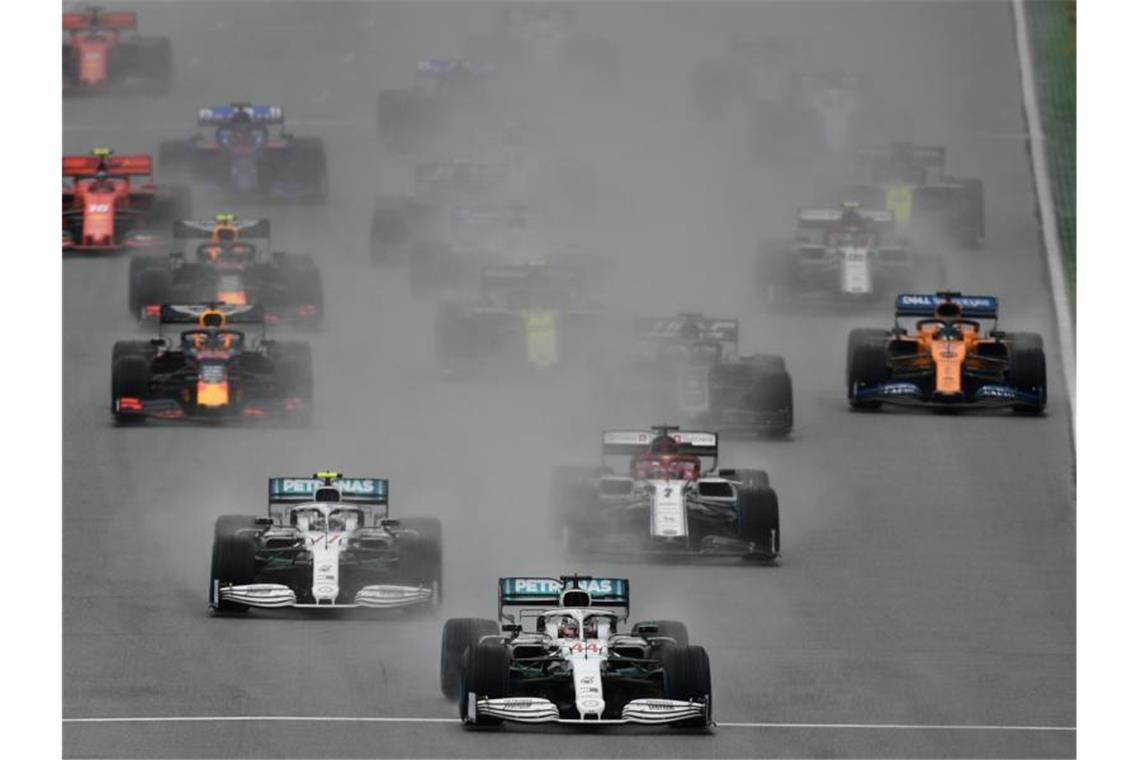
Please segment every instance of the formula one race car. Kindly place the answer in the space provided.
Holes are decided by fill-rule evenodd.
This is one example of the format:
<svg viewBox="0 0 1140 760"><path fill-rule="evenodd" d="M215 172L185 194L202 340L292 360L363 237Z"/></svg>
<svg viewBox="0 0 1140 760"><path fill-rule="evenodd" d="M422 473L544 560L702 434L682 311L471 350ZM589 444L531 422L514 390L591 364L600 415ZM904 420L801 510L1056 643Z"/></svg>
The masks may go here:
<svg viewBox="0 0 1140 760"><path fill-rule="evenodd" d="M417 242L428 241L446 234L449 213L457 207L467 204L508 201L511 179L509 166L503 162L488 162L451 159L440 161L424 161L416 163L414 188L411 196L382 196L377 201L373 213L371 231L371 257L375 263L389 263L406 258L416 246Z"/></svg>
<svg viewBox="0 0 1140 760"><path fill-rule="evenodd" d="M771 489L767 472L753 469L717 469L718 441L717 433L681 431L675 427L659 426L650 431L607 431L603 436L603 456L630 456L629 469L620 475L607 466L599 468L568 467L554 470L550 496L556 525L567 552L616 554L641 553L678 556L686 554L732 556L773 562L780 554L779 510L776 492ZM702 468L702 458L712 458L712 467Z"/></svg>
<svg viewBox="0 0 1140 760"><path fill-rule="evenodd" d="M738 352L739 326L737 320L707 317L694 313L681 313L673 317L637 318L634 325L636 347L630 372L619 373L603 395L616 400L626 409L636 409L644 414L678 416L686 426L713 428L722 432L757 433L775 436L787 435L793 427L793 401L791 380L782 356L765 354L739 356Z"/></svg>
<svg viewBox="0 0 1140 760"><path fill-rule="evenodd" d="M161 171L185 174L234 198L287 201L323 201L327 194L327 163L323 141L319 138L297 137L281 130L271 134L270 128L283 126L284 118L281 106L234 104L199 108L198 126L215 128L212 136L194 135L188 140L165 140L160 145L158 162Z"/></svg>
<svg viewBox="0 0 1140 760"><path fill-rule="evenodd" d="M448 210L445 227L430 238L418 241L413 247L409 263L409 285L414 296L421 297L436 295L451 289L472 290L479 287L480 274L485 266L538 260L549 261L553 259L546 228L546 215L540 210L526 204L481 203L476 205L455 206Z"/></svg>
<svg viewBox="0 0 1140 760"><path fill-rule="evenodd" d="M629 580L572 575L559 578L507 577L499 579L498 620L456 617L445 622L441 643L441 687L444 694L459 701L459 717L465 726L499 726L505 721L525 723L557 723L593 726L612 724L644 724L705 729L713 725L711 680L708 654L702 646L690 645L684 622L663 620L635 623L626 634L619 627L628 620L630 608Z"/></svg>
<svg viewBox="0 0 1140 760"><path fill-rule="evenodd" d="M482 269L480 298L474 302L445 302L440 305L436 323L436 348L441 366L450 374L464 374L480 370L516 372L522 369L548 370L584 357L589 339L599 330L605 317L603 309L583 299L583 272L580 268L551 266L544 264L525 264L513 266L493 266Z"/></svg>
<svg viewBox="0 0 1140 760"><path fill-rule="evenodd" d="M944 262L936 256L919 254L895 234L895 220L892 212L865 210L857 202L845 202L840 209L810 209L798 211L796 241L761 242L758 263L760 295L768 306L802 306L814 301L827 306L850 306L861 303L879 302L902 289L943 286L946 274Z"/></svg>
<svg viewBox="0 0 1140 760"><path fill-rule="evenodd" d="M62 174L64 181L62 196L62 248L64 252L111 252L127 249L143 249L158 247L168 240L168 229L173 220L190 213L190 189L180 186L170 186L162 189L150 182L132 184L131 177L149 177L153 174L151 157L147 155L114 156L108 148L96 148L87 156L75 155L63 157Z"/></svg>
<svg viewBox="0 0 1140 760"><path fill-rule="evenodd" d="M896 303L895 325L892 330L856 329L849 333L847 355L847 397L853 409L877 409L884 403L929 406L950 410L974 407L1010 407L1017 413L1034 414L1042 412L1047 402L1046 365L1041 335L1034 333L1006 333L996 329L998 301L993 296L964 296L954 291L934 294L899 294ZM898 324L899 317L917 317L913 333ZM991 330L984 332L979 320L993 320Z"/></svg>
<svg viewBox="0 0 1140 760"><path fill-rule="evenodd" d="M378 97L378 129L390 149L400 152L410 152L425 141L439 138L452 128L456 108L462 105L475 105L486 99L490 75L496 70L493 66L455 58L431 58L417 62L413 83L410 88L381 90Z"/></svg>
<svg viewBox="0 0 1140 760"><path fill-rule="evenodd" d="M724 53L697 62L692 75L692 103L703 118L720 117L737 110L742 106L754 107L757 102L781 97L797 58L803 53L802 46L794 40L774 34L762 34L758 36L735 36L730 40Z"/></svg>
<svg viewBox="0 0 1140 760"><path fill-rule="evenodd" d="M610 39L589 33L577 20L574 3L511 3L504 11L504 35L488 42L498 64L512 75L512 81L520 85L520 91L556 92L586 95L593 91L610 89L620 82L623 71L620 48Z"/></svg>
<svg viewBox="0 0 1140 760"><path fill-rule="evenodd" d="M311 416L312 392L312 362L308 343L272 341L264 338L264 313L259 305L206 304L202 305L162 305L159 312L159 337L149 341L116 341L112 354L111 412L117 422L140 422L148 418L209 421L232 419L258 420L267 418L292 419L306 423ZM246 334L229 326L240 324L262 325L262 335L247 340ZM163 327L171 324L193 326L180 332L177 342L163 335Z"/></svg>
<svg viewBox="0 0 1140 760"><path fill-rule="evenodd" d="M906 117L889 106L867 75L837 68L819 70L804 69L787 71L777 83L773 94L756 99L752 120L753 142L757 153L772 160L797 159L809 156L816 160L822 154L840 155L888 130L897 130Z"/></svg>
<svg viewBox="0 0 1140 760"><path fill-rule="evenodd" d="M946 150L942 147L918 146L907 143L894 143L884 150L864 151L858 156L862 168L856 181L843 183L822 195L825 202L841 199L857 200L866 208L893 211L899 232L910 237L929 235L945 238L967 247L975 247L985 236L984 188L981 179L953 178L945 174Z"/></svg>
<svg viewBox="0 0 1140 760"><path fill-rule="evenodd" d="M174 224L175 252L165 256L139 256L131 259L129 275L129 310L138 319L158 318L161 304L215 302L230 304L256 303L264 307L267 323L289 322L296 325L319 326L323 317L323 291L320 273L310 256L270 251L270 225L268 220L240 219L231 214L217 214L214 220L181 220Z"/></svg>
<svg viewBox="0 0 1140 760"><path fill-rule="evenodd" d="M209 607L215 613L244 613L250 608L302 608L326 610L353 608L391 609L437 607L442 598L442 526L436 517L390 519L388 480L380 478L349 478L335 472L323 472L307 477L275 477L269 479L268 517L225 515L216 520L211 565Z"/></svg>
<svg viewBox="0 0 1140 760"><path fill-rule="evenodd" d="M96 8L86 8L79 12L63 13L63 38L62 51L63 89L65 93L98 92L110 89L133 89L149 92L166 92L169 88L172 72L171 41L166 37L144 38L137 34L138 23L136 12L111 12Z"/></svg>

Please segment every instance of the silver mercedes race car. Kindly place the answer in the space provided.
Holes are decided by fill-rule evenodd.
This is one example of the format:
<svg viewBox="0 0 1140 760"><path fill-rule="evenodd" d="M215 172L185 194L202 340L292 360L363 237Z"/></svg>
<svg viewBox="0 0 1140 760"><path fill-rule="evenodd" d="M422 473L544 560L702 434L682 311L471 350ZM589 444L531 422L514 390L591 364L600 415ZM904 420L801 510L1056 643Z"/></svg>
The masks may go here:
<svg viewBox="0 0 1140 760"><path fill-rule="evenodd" d="M578 725L651 724L707 729L713 725L710 668L706 649L689 645L685 623L665 620L636 623L626 634L618 629L630 616L629 580L572 575L559 578L509 577L499 579L498 622L489 619L457 618L446 621L441 642L441 686L445 696L458 699L460 719L465 726L497 726L505 722L574 724Z"/></svg>
<svg viewBox="0 0 1140 760"><path fill-rule="evenodd" d="M397 520L389 518L387 480L379 478L345 478L336 472L321 472L311 477L277 477L269 479L268 517L228 515L216 519L208 603L212 612L246 612L250 607L332 609L437 606L442 599L442 529L439 519L422 517Z"/></svg>

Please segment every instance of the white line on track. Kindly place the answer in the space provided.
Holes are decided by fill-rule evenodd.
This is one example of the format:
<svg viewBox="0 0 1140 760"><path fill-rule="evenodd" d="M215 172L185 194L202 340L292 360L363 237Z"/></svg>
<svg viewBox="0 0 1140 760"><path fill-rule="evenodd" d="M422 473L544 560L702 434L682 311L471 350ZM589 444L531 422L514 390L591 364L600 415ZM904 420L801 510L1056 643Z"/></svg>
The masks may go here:
<svg viewBox="0 0 1140 760"><path fill-rule="evenodd" d="M1020 65L1023 102L1028 124L1030 153L1047 261L1047 265L1056 315L1063 373L1068 392L1074 436L1076 423L1076 374L1073 318L1061 254L1052 187L1048 173L1045 155L1045 142L1036 90L1036 78L1031 48L1029 42L1024 0L1012 0L1016 42Z"/></svg>
<svg viewBox="0 0 1140 760"><path fill-rule="evenodd" d="M147 717L110 717L62 718L64 724L151 723L261 722L314 722L415 724L420 723L458 723L458 718L428 717L276 716L151 716ZM957 731L1055 732L1075 732L1077 728L1068 726L936 724L821 723L726 722L717 722L717 728L817 729L864 730Z"/></svg>

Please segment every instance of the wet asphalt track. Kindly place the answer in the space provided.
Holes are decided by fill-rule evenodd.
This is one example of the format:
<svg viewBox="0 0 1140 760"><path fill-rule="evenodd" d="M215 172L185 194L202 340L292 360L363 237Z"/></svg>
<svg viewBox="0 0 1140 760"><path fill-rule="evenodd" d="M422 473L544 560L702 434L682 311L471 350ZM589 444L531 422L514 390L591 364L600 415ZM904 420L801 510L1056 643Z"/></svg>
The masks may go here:
<svg viewBox="0 0 1140 760"><path fill-rule="evenodd" d="M278 247L315 253L324 272L329 320L314 342L319 419L312 431L181 427L113 428L107 410L111 343L137 333L125 309L126 259L68 260L64 267L64 717L275 716L451 717L455 711L437 692L438 638L443 616L492 614L497 575L566 571L546 528L546 476L552 464L593 461L601 427L650 422L602 418L584 385L573 380L468 387L441 381L432 363L431 308L410 300L402 272L371 269L365 243L371 200L379 189L395 190L408 166L380 157L374 133L374 92L402 80L415 58L450 52L495 17L479 6L275 5L142 5L144 30L174 30L177 87L164 99L113 97L65 104L64 148L154 151L161 137L188 134L196 106L242 98L283 104L297 134L320 134L329 149L332 198L328 207L271 210ZM987 181L990 238L984 250L953 255L950 275L964 290L998 293L1009 329L1039 329L1056 355L1044 264L1039 254L1009 9L1004 3L915 5L585 8L582 19L622 43L626 75L616 91L582 108L574 129L594 151L605 194L603 212L589 225L639 275L619 281L622 299L665 313L685 307L742 319L743 348L784 352L795 383L797 430L790 441L725 443L724 463L767 466L781 498L785 558L778 567L592 563L581 570L630 576L635 617L683 618L711 654L717 719L729 723L1069 726L1075 725L1075 549L1072 439L1058 361L1050 363L1051 409L1043 418L848 413L841 393L847 327L882 323L888 315L771 317L754 307L751 251L759 236L785 234L804 179L794 168L758 166L743 156L740 131L706 124L689 112L688 77L692 64L745 24L811 38L817 47L840 48L855 39L849 56L910 110L916 139L949 146L951 168ZM436 514L445 520L445 605L439 619L373 619L254 615L247 619L211 619L205 605L211 527L216 514L262 510L265 477L330 467L393 479L393 514ZM65 723L64 750L67 756L480 756L1073 756L1073 732L722 726L709 735L516 729L472 735L455 723ZM223 208L198 194L199 215Z"/></svg>

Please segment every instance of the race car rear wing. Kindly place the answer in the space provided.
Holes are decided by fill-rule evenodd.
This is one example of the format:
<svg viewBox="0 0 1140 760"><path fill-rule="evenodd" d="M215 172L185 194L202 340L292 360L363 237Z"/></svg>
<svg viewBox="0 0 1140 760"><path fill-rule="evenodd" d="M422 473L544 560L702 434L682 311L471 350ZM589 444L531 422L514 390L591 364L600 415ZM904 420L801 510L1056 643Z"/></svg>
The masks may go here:
<svg viewBox="0 0 1140 760"><path fill-rule="evenodd" d="M929 168L944 168L946 160L946 148L939 146L920 146L901 142L891 144L885 148L871 149L864 150L859 152L859 157L862 162L869 164L888 162L896 162Z"/></svg>
<svg viewBox="0 0 1140 760"><path fill-rule="evenodd" d="M519 265L496 265L483 267L480 273L480 284L484 293L507 291L536 287L556 288L566 292L577 292L582 289L584 277L582 270L576 267L541 264L523 264Z"/></svg>
<svg viewBox="0 0 1140 760"><path fill-rule="evenodd" d="M180 220L173 223L173 236L177 239L210 239L218 225L223 222L217 219L212 220ZM225 225L235 228L240 236L244 238L263 238L268 239L270 235L270 221L266 219L233 219L224 221Z"/></svg>
<svg viewBox="0 0 1140 760"><path fill-rule="evenodd" d="M935 294L899 294L896 299L895 317L932 317L938 304L948 300L952 301L961 307L962 317L977 319L998 319L998 299L993 296L963 295L955 292L940 292Z"/></svg>
<svg viewBox="0 0 1140 760"><path fill-rule="evenodd" d="M257 324L264 325L265 321L264 308L258 304L232 304L210 303L208 304L178 305L165 304L160 306L159 315L159 325L178 324L198 324L200 318L204 313L209 311L222 313L226 324Z"/></svg>
<svg viewBox="0 0 1140 760"><path fill-rule="evenodd" d="M720 342L726 355L734 355L738 352L739 329L739 320L707 317L701 314L682 313L672 317L659 317L635 318L634 329L636 337L641 340L656 342L685 339Z"/></svg>
<svg viewBox="0 0 1140 760"><path fill-rule="evenodd" d="M429 58L417 62L416 73L420 75L433 76L441 76L456 71L464 71L471 74L483 74L490 73L496 70L496 66L492 63L476 63L468 60L453 58Z"/></svg>
<svg viewBox="0 0 1140 760"><path fill-rule="evenodd" d="M76 31L97 29L116 30L137 30L137 13L124 11L110 12L97 11L86 13L63 13L63 31Z"/></svg>
<svg viewBox="0 0 1140 760"><path fill-rule="evenodd" d="M635 456L647 452L650 443L661 434L668 434L678 445L678 453L714 458L718 457L718 434L713 432L683 431L667 426L663 426L654 431L604 431L603 436L603 456Z"/></svg>
<svg viewBox="0 0 1140 760"><path fill-rule="evenodd" d="M515 621L515 615L503 612L506 607L534 607L583 606L622 610L621 619L628 617L630 603L629 580L624 578L606 578L571 575L558 578L544 577L500 577L499 582L499 593L498 608L500 620ZM589 596L573 594L575 591L585 592Z"/></svg>
<svg viewBox="0 0 1140 760"><path fill-rule="evenodd" d="M107 155L65 155L62 160L62 176L73 178L86 178L95 177L101 166L113 177L146 176L153 175L152 158L148 155Z"/></svg>
<svg viewBox="0 0 1140 760"><path fill-rule="evenodd" d="M503 162L428 161L417 163L415 170L415 192L419 196L455 190L472 193L477 192L495 192L508 187L510 176L509 167Z"/></svg>
<svg viewBox="0 0 1140 760"><path fill-rule="evenodd" d="M388 506L389 480L382 478L364 478L342 477L327 483L340 491L340 502L380 506ZM327 484L320 478L280 476L268 478L268 501L269 505L312 502L318 488Z"/></svg>
<svg viewBox="0 0 1140 760"><path fill-rule="evenodd" d="M801 209L798 213L797 221L800 229L824 229L837 223L842 219L844 211L840 209ZM878 230L893 228L895 220L893 212L888 210L857 209L856 212L862 220Z"/></svg>
<svg viewBox="0 0 1140 760"><path fill-rule="evenodd" d="M279 106L271 105L255 105L244 103L236 103L229 105L209 106L198 109L198 126L219 126L229 124L239 112L248 117L251 123L259 125L279 125L284 123L283 109Z"/></svg>

